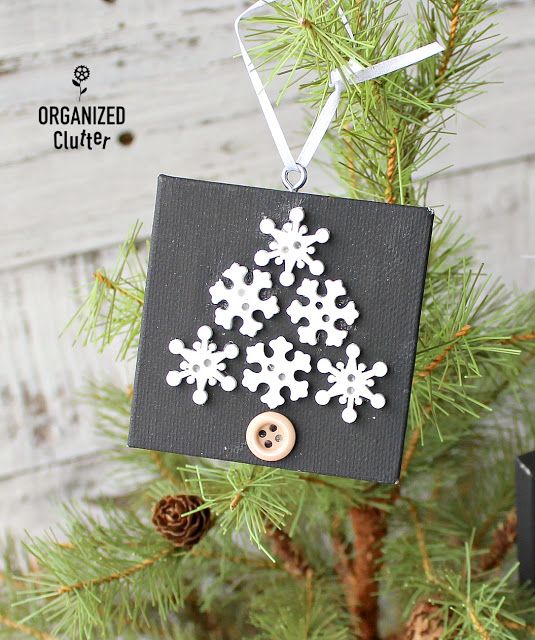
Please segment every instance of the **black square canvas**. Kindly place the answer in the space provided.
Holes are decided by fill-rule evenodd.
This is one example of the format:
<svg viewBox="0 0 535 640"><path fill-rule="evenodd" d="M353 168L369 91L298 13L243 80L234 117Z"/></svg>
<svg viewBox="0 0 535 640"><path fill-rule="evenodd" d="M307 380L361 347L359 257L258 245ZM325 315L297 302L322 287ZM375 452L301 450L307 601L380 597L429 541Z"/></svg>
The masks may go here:
<svg viewBox="0 0 535 640"><path fill-rule="evenodd" d="M411 388L419 319L433 218L430 209L394 205L160 176L158 187L140 345L137 363L129 446L143 448L382 482L396 482L399 474ZM266 387L253 393L242 385L246 348L260 341L266 343L282 335L299 350L311 356L312 370L301 378L309 381L308 397L290 402L288 390L282 392L286 402L274 410L291 420L298 436L290 455L272 464L257 459L246 445L245 432L252 418L269 409L260 399ZM221 274L234 263L270 272L281 312L268 320L258 315L264 326L254 338L239 333L240 319L229 331L216 324L209 288L221 278ZM307 323L292 324L286 310L295 299L307 302L295 293L304 278L342 280L348 292L337 306L353 300L360 314L340 347L326 346L323 334L315 346L300 343L297 328ZM206 324L212 328L218 348L231 341L241 349L238 357L227 361L227 372L239 381L235 391L224 391L219 384L208 388L209 400L201 406L191 401L195 386L184 382L175 388L166 383L167 372L179 368L180 357L168 351L170 340L179 338L189 347L196 341L198 328ZM325 227L331 232L328 242L316 245L316 257L326 266L323 275L313 276L307 268L295 269L295 285L285 287L278 284L282 266L273 263L258 267L253 261L257 251L268 248L270 238L258 228L263 218L271 218L279 229L287 221L290 209L302 206L309 232ZM315 402L315 393L331 386L315 366L321 358L346 362L346 345L356 342L361 350L359 361L370 367L379 360L387 364L389 373L377 379L373 390L385 396L387 404L379 410L366 401L357 408L358 418L350 425L341 418L344 407L335 397L324 407Z"/></svg>

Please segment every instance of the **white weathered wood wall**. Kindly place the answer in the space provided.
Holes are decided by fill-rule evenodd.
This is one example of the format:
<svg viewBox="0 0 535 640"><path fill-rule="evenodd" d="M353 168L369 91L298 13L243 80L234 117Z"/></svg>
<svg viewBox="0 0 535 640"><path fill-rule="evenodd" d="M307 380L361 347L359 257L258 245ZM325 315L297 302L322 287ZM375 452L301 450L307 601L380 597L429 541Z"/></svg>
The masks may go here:
<svg viewBox="0 0 535 640"><path fill-rule="evenodd" d="M59 502L96 491L108 472L92 430L92 414L75 397L88 378L128 380L132 365L120 365L85 348L72 349L70 339L58 335L80 300L74 293L98 265L110 263L119 244L137 217L145 221L145 232L150 230L157 174L162 173L267 186L278 186L279 163L240 60L236 59L233 19L246 3L242 0L28 0L23 3L0 0L0 172L2 226L0 260L0 395L0 530L39 530L57 520ZM443 162L455 167L433 182L429 205L448 203L463 216L467 228L479 236L481 258L511 284L524 288L534 286L535 252L535 38L535 3L530 0L505 6L499 20L501 33L508 38L488 76L498 82L486 94L466 106ZM111 148L104 150L55 151L51 144L52 128L38 125L37 110L41 104L74 104L73 67L84 63L92 69L85 104L118 104L126 106L127 122L114 130ZM299 141L299 106L287 103L281 107L281 119L295 142ZM136 138L130 146L118 145L115 137L122 131L131 131ZM333 186L313 172L309 187L320 189Z"/></svg>

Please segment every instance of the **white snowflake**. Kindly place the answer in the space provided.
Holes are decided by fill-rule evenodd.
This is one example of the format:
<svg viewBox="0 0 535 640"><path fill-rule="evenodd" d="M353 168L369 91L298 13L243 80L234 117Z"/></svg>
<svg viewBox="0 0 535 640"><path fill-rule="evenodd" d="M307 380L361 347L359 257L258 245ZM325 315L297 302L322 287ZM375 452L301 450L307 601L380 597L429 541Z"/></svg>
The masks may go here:
<svg viewBox="0 0 535 640"><path fill-rule="evenodd" d="M289 221L283 224L282 229L277 229L273 220L265 217L260 224L260 230L265 234L271 235L273 239L269 245L270 251L262 250L257 252L254 259L256 264L260 266L265 266L272 260L278 265L284 264L284 269L278 279L283 286L290 286L295 282L294 267L302 269L306 264L313 275L321 275L324 270L324 264L319 260L314 260L310 257L315 251L314 243L324 243L328 241L330 234L328 230L324 228L319 229L313 234L307 235L309 229L304 225L300 225L304 218L305 213L302 207L294 207L289 214Z"/></svg>
<svg viewBox="0 0 535 640"><path fill-rule="evenodd" d="M169 351L174 354L182 356L183 360L180 364L180 371L174 370L168 372L166 380L170 386L178 386L185 379L188 384L196 384L197 388L192 397L195 403L201 405L206 403L208 396L206 389L207 385L213 386L219 382L224 391L233 391L237 385L236 379L222 372L227 368L223 360L236 358L240 352L238 346L232 343L226 344L221 352L217 350L217 345L210 340L214 334L210 326L201 326L197 333L200 341L194 342L191 349L185 347L183 341L174 338L169 344Z"/></svg>
<svg viewBox="0 0 535 640"><path fill-rule="evenodd" d="M336 303L337 298L346 294L346 290L341 280L325 280L326 295L322 296L318 294L319 281L305 278L296 293L309 299L306 305L295 299L288 308L287 312L291 320L295 324L304 319L308 320L308 325L298 328L299 339L303 343L313 345L318 343L317 332L323 330L326 334L326 346L341 346L348 333L347 329L340 329L335 326L335 322L343 320L347 326L351 326L360 315L356 308L354 302L350 301L344 307L339 307Z"/></svg>
<svg viewBox="0 0 535 640"><path fill-rule="evenodd" d="M250 364L258 363L261 367L259 373L245 368L242 385L254 393L262 383L268 385L268 391L260 398L271 410L283 404L285 400L281 393L282 388L287 387L290 391L290 399L294 401L307 397L309 382L296 380L295 375L299 371L307 373L311 371L311 357L296 349L293 359L288 360L286 356L294 349L293 345L281 336L270 341L269 346L273 352L273 356L267 356L265 352L265 344L261 342L247 348L246 353L246 361Z"/></svg>
<svg viewBox="0 0 535 640"><path fill-rule="evenodd" d="M232 288L227 288L222 278L209 289L211 300L215 305L226 301L226 308L218 307L215 312L215 323L229 330L231 329L235 318L242 318L242 324L239 330L243 335L254 337L264 325L253 317L253 312L261 311L267 320L279 313L279 308L276 295L265 299L260 298L260 291L272 288L271 274L255 269L252 273L252 280L247 283L245 279L248 273L247 267L234 263L221 274L232 282Z"/></svg>
<svg viewBox="0 0 535 640"><path fill-rule="evenodd" d="M362 363L357 364L357 360L360 354L360 348L355 344L349 344L346 349L348 359L347 364L338 361L335 366L326 358L320 359L316 366L320 373L328 374L328 382L333 383L330 389L317 391L315 398L317 403L321 405L327 405L331 398L339 396L339 404L347 404L342 414L343 420L348 423L354 422L358 416L354 405L361 405L364 399L368 399L373 407L377 409L383 408L386 402L384 395L377 393L373 393L369 388L375 385L374 377L383 377L388 371L387 365L383 362L376 362L371 369L367 369L366 365Z"/></svg>

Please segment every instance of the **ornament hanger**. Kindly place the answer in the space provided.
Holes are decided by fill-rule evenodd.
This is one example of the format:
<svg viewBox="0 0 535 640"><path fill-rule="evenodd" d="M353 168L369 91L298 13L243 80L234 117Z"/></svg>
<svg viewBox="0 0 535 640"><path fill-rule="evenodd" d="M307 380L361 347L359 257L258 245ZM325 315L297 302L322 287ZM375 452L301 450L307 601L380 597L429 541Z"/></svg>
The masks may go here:
<svg viewBox="0 0 535 640"><path fill-rule="evenodd" d="M355 85L387 74L415 64L444 50L443 46L436 42L420 47L412 51L394 57L366 68L352 58L342 73L338 69L331 73L330 81L333 91L323 106L305 143L297 159L293 156L263 83L247 51L239 31L240 21L277 0L259 0L250 7L241 13L235 21L235 29L241 53L250 79L267 122L270 131L284 166L281 177L284 185L288 190L296 192L307 182L307 168L336 114L344 86L344 78ZM355 39L346 15L340 5L338 11L341 20L351 40ZM290 173L298 172L297 182L290 182Z"/></svg>

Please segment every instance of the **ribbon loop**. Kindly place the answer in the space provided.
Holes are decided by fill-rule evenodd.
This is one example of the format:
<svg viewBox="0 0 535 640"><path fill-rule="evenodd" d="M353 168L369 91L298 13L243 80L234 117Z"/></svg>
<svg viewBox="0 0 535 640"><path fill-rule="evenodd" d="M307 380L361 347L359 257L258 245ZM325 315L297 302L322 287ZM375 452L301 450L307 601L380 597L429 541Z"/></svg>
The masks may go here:
<svg viewBox="0 0 535 640"><path fill-rule="evenodd" d="M285 187L295 192L305 184L307 177L306 168L312 159L336 114L344 86L344 77L354 85L415 64L444 50L438 41L365 68L358 62L353 59L348 62L343 75L339 69L331 73L330 84L334 89L324 104L296 161L295 160L265 89L264 85L242 40L239 29L241 20L278 0L259 0L250 7L241 13L235 21L235 31L237 36L241 54L254 89L283 164L282 180ZM338 11L342 23L350 38L354 41L354 36L346 16L340 5ZM300 177L296 183L291 183L288 178L288 173L299 171Z"/></svg>

